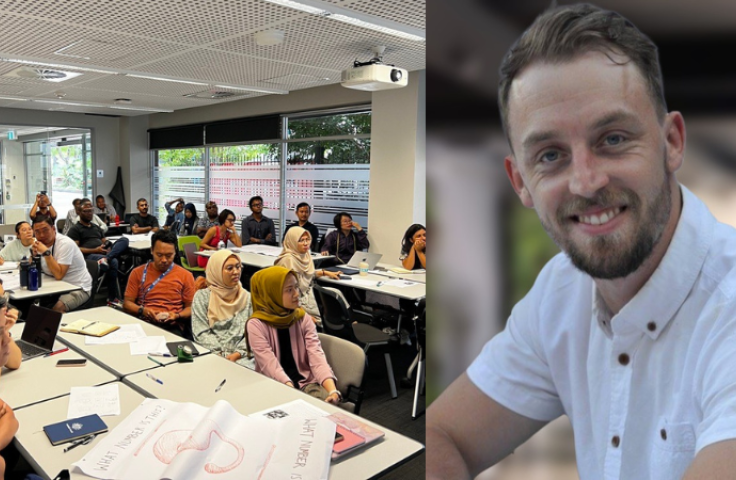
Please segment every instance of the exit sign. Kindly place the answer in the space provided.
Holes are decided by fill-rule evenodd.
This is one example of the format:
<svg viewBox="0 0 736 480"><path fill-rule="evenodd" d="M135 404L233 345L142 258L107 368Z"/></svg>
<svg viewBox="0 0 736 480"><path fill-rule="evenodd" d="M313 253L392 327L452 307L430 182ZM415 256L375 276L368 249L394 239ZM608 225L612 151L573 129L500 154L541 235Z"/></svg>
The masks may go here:
<svg viewBox="0 0 736 480"><path fill-rule="evenodd" d="M17 139L16 132L14 131L8 131L7 134L7 139L10 140L15 140Z"/></svg>

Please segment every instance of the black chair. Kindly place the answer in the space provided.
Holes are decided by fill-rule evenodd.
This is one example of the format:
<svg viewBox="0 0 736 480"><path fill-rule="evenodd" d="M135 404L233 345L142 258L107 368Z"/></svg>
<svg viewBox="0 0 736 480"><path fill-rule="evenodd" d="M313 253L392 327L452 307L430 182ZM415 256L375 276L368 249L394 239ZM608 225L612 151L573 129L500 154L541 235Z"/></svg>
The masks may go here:
<svg viewBox="0 0 736 480"><path fill-rule="evenodd" d="M359 322L361 312L353 311L341 291L337 289L314 284L314 291L320 299L319 305L322 318L322 327L325 333L348 340L361 346L367 355L370 349L383 351L384 355L391 394L393 399L398 396L395 382L390 350L397 345L396 339L390 335L368 324Z"/></svg>
<svg viewBox="0 0 736 480"><path fill-rule="evenodd" d="M100 284L100 279L104 274L101 275L98 261L90 259L85 259L86 267L88 271L92 278L92 286L89 299L79 308L79 310L93 308L94 299Z"/></svg>
<svg viewBox="0 0 736 480"><path fill-rule="evenodd" d="M417 374L413 404L412 411L412 418L415 419L423 412L418 412L419 397L423 392L425 385L426 353L426 299L421 299L417 304L415 311L415 315L413 318L416 330L417 343L418 349L418 354L415 360L417 367Z"/></svg>

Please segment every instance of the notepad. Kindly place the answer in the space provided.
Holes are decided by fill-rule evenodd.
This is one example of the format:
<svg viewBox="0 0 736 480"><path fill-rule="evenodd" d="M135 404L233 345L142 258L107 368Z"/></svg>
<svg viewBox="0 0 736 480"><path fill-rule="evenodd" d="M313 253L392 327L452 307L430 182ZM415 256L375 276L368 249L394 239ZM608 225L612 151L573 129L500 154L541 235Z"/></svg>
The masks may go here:
<svg viewBox="0 0 736 480"><path fill-rule="evenodd" d="M60 330L64 332L88 335L98 337L102 337L114 331L118 330L121 326L98 321L91 321L80 319L68 324L61 326Z"/></svg>
<svg viewBox="0 0 736 480"><path fill-rule="evenodd" d="M54 424L44 426L43 429L53 446L69 442L91 435L105 432L109 429L102 419L96 414L80 417L67 420Z"/></svg>
<svg viewBox="0 0 736 480"><path fill-rule="evenodd" d="M342 456L375 442L384 437L385 433L363 422L357 417L351 416L341 413L334 413L326 418L336 423L338 432L342 434L346 438L342 441L334 444L333 448L332 459L336 459ZM348 436L347 432L351 433Z"/></svg>

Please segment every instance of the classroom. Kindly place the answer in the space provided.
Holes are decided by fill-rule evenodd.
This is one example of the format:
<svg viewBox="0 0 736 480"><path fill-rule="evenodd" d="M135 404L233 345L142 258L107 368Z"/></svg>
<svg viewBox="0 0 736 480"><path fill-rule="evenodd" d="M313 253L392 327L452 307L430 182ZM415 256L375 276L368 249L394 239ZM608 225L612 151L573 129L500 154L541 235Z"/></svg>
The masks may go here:
<svg viewBox="0 0 736 480"><path fill-rule="evenodd" d="M44 321L60 330L44 355L14 364L14 349L0 376L0 426L7 406L19 424L7 448L5 478L99 478L70 464L87 459L128 426L143 408L200 408L204 413L226 407L233 422L245 424L260 412L285 410L296 419L344 415L349 423L384 433L359 448L336 458L332 437L328 438L333 455L313 478L424 478L424 317L426 289L426 185L425 180L426 8L425 1L291 0L112 2L31 0L0 5L0 238L9 255L0 254L8 337L13 345ZM69 418L83 388L90 395L113 391L118 414L99 414L109 430L80 443L52 445L41 430ZM97 339L67 330L78 321L112 325L114 330ZM236 434L216 429L206 444L221 448L248 443ZM296 330L323 360L302 362ZM184 285L173 294L153 288L168 274ZM226 322L236 334L226 347L212 335ZM84 364L83 368L57 368L58 360ZM271 343L269 358L259 350L261 338ZM293 346L294 355L279 355L280 344ZM277 439L287 426L264 430ZM34 259L28 263L10 252L16 249ZM291 449L291 443L273 440L274 448ZM356 267L354 272L338 272L344 262ZM274 323L272 308L286 324ZM307 382L322 391L310 394Z"/></svg>

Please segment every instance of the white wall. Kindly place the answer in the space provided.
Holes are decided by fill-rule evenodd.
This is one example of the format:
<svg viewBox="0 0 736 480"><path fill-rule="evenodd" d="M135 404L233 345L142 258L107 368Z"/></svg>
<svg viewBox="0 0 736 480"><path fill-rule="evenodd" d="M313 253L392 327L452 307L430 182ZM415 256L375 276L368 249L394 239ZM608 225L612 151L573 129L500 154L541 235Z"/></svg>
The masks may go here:
<svg viewBox="0 0 736 480"><path fill-rule="evenodd" d="M100 194L107 195L114 184L114 173L120 162L119 157L119 118L74 113L4 108L0 108L0 124L18 126L54 126L76 128L86 128L92 130L93 169L103 169L105 173L104 178L97 178L93 171L93 190L95 195ZM67 210L63 208L59 208L59 212Z"/></svg>
<svg viewBox="0 0 736 480"><path fill-rule="evenodd" d="M136 212L135 202L142 197L151 202L151 171L148 144L149 115L126 117L120 119L120 164L122 168L123 180L125 190L126 212Z"/></svg>
<svg viewBox="0 0 736 480"><path fill-rule="evenodd" d="M426 169L425 136L425 90L426 78L425 71L409 73L409 86L404 88L373 93L371 147L371 189L369 199L369 216L368 225L372 251L383 253L382 262L397 265L399 261L401 240L407 228L413 223L426 224Z"/></svg>
<svg viewBox="0 0 736 480"><path fill-rule="evenodd" d="M25 173L23 161L23 144L19 141L1 141L0 146L2 149L2 158L5 169L3 173L3 180L4 184L2 185L3 205L16 205L25 203L26 186L25 183ZM24 210L5 210L4 223L9 224L14 224L26 218L26 211ZM10 179L10 188L6 189L7 179ZM6 196L8 192L11 196L9 201Z"/></svg>

